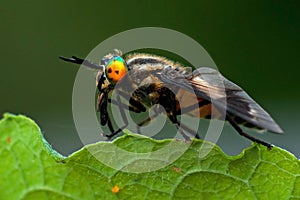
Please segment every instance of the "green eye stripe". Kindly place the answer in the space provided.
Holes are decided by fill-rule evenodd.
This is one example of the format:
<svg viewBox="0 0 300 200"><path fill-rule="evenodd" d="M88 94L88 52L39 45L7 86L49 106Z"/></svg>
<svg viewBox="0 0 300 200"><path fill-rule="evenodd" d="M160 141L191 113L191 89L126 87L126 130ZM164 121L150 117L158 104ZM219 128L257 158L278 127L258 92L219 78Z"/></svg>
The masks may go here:
<svg viewBox="0 0 300 200"><path fill-rule="evenodd" d="M105 66L107 67L111 65L114 61L118 61L124 63L126 62L123 60L124 59L119 56L116 56L114 57L110 60L109 61L107 65Z"/></svg>

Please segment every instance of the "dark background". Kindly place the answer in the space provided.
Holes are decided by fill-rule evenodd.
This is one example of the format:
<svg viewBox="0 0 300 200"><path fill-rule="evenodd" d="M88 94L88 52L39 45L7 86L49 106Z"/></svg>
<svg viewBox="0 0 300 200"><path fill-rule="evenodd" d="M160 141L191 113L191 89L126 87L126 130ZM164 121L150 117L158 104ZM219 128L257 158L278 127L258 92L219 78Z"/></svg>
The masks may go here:
<svg viewBox="0 0 300 200"><path fill-rule="evenodd" d="M214 60L221 72L228 78L244 88L247 92L269 112L285 131L285 135L277 135L269 133L257 136L287 149L300 156L299 112L300 108L299 78L300 66L299 52L300 46L300 11L300 1L295 0L281 1L268 0L262 1L213 1L209 0L201 1L148 1L137 0L131 1L61 1L33 1L2 1L0 9L1 59L0 84L0 113L9 112L17 114L24 114L34 119L40 126L44 135L56 150L66 155L81 147L81 143L74 127L72 115L72 88L78 67L58 60L59 55L76 55L84 57L97 45L110 36L129 29L150 26L170 28L181 32L198 41L208 52ZM218 143L226 153L236 154L251 143L239 136L227 125Z"/></svg>

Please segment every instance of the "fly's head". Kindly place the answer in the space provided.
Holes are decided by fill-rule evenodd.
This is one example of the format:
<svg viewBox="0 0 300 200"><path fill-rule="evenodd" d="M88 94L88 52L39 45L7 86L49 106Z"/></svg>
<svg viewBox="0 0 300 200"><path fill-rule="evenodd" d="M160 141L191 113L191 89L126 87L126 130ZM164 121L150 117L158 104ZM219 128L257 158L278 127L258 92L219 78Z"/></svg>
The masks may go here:
<svg viewBox="0 0 300 200"><path fill-rule="evenodd" d="M115 85L119 80L121 80L128 71L127 65L125 61L122 57L122 52L119 50L114 50L114 52L107 55L103 57L103 58L101 61L101 65L104 66L104 74L105 76L111 84Z"/></svg>

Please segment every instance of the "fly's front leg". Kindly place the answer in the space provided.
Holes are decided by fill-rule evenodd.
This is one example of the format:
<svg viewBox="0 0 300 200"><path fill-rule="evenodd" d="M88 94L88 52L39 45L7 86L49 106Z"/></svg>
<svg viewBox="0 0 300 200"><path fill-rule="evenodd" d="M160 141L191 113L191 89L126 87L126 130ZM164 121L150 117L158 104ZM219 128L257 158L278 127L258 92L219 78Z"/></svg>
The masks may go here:
<svg viewBox="0 0 300 200"><path fill-rule="evenodd" d="M110 138L116 135L125 129L128 125L128 120L125 113L124 108L124 104L122 103L119 95L117 95L117 104L119 107L119 109L122 119L124 123L124 125L118 129L118 130L113 133L112 133L107 137L111 137Z"/></svg>
<svg viewBox="0 0 300 200"><path fill-rule="evenodd" d="M111 138L119 133L125 128L128 126L128 121L125 114L124 109L125 105L121 102L120 97L117 93L117 101L114 103L119 106L119 108L122 118L124 122L124 125L117 130L115 131L113 127L112 122L109 115L107 110L108 104L108 102L111 102L112 100L108 98L109 93L114 89L114 85L108 85L107 87L103 88L102 87L104 83L105 79L104 75L102 74L99 79L98 82L97 87L99 91L97 106L97 109L100 113L100 122L103 127L107 124L107 125L111 133L109 134L102 134L110 140Z"/></svg>
<svg viewBox="0 0 300 200"><path fill-rule="evenodd" d="M124 95L126 94L120 91L117 91L116 100L110 100L110 101L119 107L119 112L120 110L121 117L124 123L125 124L118 129L119 130L114 131L112 125L111 126L111 121L108 115L108 114L104 117L107 117L107 120L108 126L111 132L111 134L105 136L110 139L111 138L116 135L122 131L127 127L129 123L127 118L126 116L125 109L128 109L135 112L142 112L146 110L146 109L141 103L137 101L132 97L131 97L129 101L131 104L128 106L121 102L120 96L126 97L128 97ZM109 102L108 100L107 102Z"/></svg>
<svg viewBox="0 0 300 200"><path fill-rule="evenodd" d="M113 133L115 132L111 122L111 120L108 113L107 109L108 97L109 92L114 88L109 86L103 89L102 89L100 85L101 90L99 92L97 104L97 109L100 113L100 122L102 126L105 126L107 124L109 129L111 133ZM104 135L109 139L111 138L110 135L101 134ZM99 85L98 83L98 87L99 89Z"/></svg>
<svg viewBox="0 0 300 200"><path fill-rule="evenodd" d="M101 89L101 91L99 93L97 103L97 111L101 112L100 113L100 122L102 126L106 125L107 122L109 117L108 118L107 106L108 100L108 96L109 92L114 88L106 87L108 88Z"/></svg>
<svg viewBox="0 0 300 200"><path fill-rule="evenodd" d="M108 114L107 109L108 95L103 95L107 93L103 93L102 101L101 99L99 106L100 110L100 117L101 125L103 126L107 124L109 129L111 133L109 134L101 134L108 138L109 141L111 138L119 133L128 126L128 121L125 114L124 110L123 105L120 100L120 98L121 97L117 96L117 102L116 102L119 107L119 108L121 115L122 118L124 122L124 125L117 130L115 132L112 125L111 120Z"/></svg>

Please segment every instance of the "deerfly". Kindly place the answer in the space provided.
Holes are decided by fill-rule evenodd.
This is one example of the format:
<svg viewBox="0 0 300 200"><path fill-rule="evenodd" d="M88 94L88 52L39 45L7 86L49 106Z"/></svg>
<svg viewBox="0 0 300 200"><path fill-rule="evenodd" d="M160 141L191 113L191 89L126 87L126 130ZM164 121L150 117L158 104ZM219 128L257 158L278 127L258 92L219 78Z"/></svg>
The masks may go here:
<svg viewBox="0 0 300 200"><path fill-rule="evenodd" d="M70 58L61 57L59 58L65 61L78 64L97 70L96 83L98 90L97 110L100 112L100 122L102 126L108 126L111 133L104 135L109 139L116 135L128 126L128 121L125 114L124 109L120 109L120 113L124 122L124 125L115 130L108 112L108 103L112 103L137 113L146 112L151 106L156 105L163 107L168 118L177 128L183 137L187 140L191 139L186 133L193 134L192 130L178 120L177 116L187 114L193 117L206 118L212 117L212 111L213 107L217 111L216 118L224 119L229 122L238 133L252 141L263 145L271 150L271 144L256 138L246 133L241 129L240 125L252 128L261 129L275 133L282 133L283 131L266 111L260 106L241 88L227 79L214 69L206 67L201 67L194 70L181 64L161 56L144 53L135 53L123 55L120 50L114 50L114 52L110 53L103 57L99 65L83 59L74 56ZM137 124L142 126L149 122L160 113L159 109L153 115ZM116 100L110 98L112 92L118 90ZM121 102L121 98L127 99L127 105ZM195 96L196 101L191 100L192 96ZM199 138L196 132L195 138Z"/></svg>

